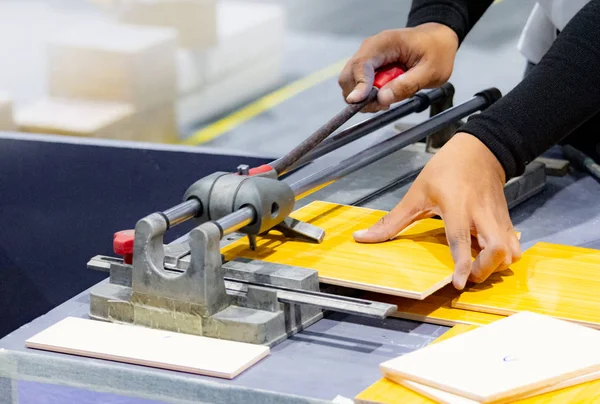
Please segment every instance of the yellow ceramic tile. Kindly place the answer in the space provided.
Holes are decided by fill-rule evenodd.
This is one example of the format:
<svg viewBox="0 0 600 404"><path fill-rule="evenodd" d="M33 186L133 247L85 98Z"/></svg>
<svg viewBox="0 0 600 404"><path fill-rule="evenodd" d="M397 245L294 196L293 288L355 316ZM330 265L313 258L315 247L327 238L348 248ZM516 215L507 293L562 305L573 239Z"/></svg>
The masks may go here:
<svg viewBox="0 0 600 404"><path fill-rule="evenodd" d="M435 402L411 390L386 379L382 378L360 393L354 400L355 404L401 404L405 403L418 404L426 404L435 403Z"/></svg>
<svg viewBox="0 0 600 404"><path fill-rule="evenodd" d="M600 251L575 247L557 246L540 242L524 253L522 259L505 272L494 274L484 283L470 287L452 302L452 307L495 314L508 315L521 311L531 311L600 328Z"/></svg>
<svg viewBox="0 0 600 404"><path fill-rule="evenodd" d="M523 404L564 404L568 403L587 404L600 403L600 380L590 382L556 391L516 401L516 403Z"/></svg>
<svg viewBox="0 0 600 404"><path fill-rule="evenodd" d="M256 251L250 251L247 241L243 239L223 249L226 260L242 257L318 270L320 280L326 283L416 299L422 299L451 282L453 269L453 263L450 251L446 241L444 228L442 220L427 219L417 222L391 241L377 244L361 244L354 241L352 235L356 230L365 229L376 223L386 212L322 202L314 202L292 213L291 217L308 222L325 230L325 240L320 244L286 239L275 231L258 238Z"/></svg>
<svg viewBox="0 0 600 404"><path fill-rule="evenodd" d="M571 246L554 244L543 242L538 242L524 253L528 256L536 256L568 259L580 262L587 262L596 264L600 264L600 250Z"/></svg>
<svg viewBox="0 0 600 404"><path fill-rule="evenodd" d="M423 396L405 387L392 382L384 378L382 378L355 397L356 404L399 404L404 403L427 404L436 402ZM526 404L562 404L566 403L589 404L596 404L600 403L600 380L597 380L532 397L515 401L513 403ZM436 343L471 330L477 327L475 326L457 325L433 342Z"/></svg>
<svg viewBox="0 0 600 404"><path fill-rule="evenodd" d="M424 322L446 326L454 326L459 324L470 325L484 325L505 317L498 315L455 308L451 306L452 299L456 298L460 292L455 289L452 285L449 285L429 296L423 300L417 300L368 292L360 298L397 305L398 309L392 316L393 317Z"/></svg>

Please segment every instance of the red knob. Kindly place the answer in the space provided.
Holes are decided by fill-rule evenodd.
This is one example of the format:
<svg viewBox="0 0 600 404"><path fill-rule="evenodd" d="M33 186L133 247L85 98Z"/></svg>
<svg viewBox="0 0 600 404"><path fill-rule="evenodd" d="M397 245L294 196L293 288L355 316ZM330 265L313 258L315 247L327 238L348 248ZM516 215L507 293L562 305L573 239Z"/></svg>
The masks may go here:
<svg viewBox="0 0 600 404"><path fill-rule="evenodd" d="M118 255L123 256L124 264L132 264L134 244L135 230L125 230L114 233L113 244L114 253Z"/></svg>

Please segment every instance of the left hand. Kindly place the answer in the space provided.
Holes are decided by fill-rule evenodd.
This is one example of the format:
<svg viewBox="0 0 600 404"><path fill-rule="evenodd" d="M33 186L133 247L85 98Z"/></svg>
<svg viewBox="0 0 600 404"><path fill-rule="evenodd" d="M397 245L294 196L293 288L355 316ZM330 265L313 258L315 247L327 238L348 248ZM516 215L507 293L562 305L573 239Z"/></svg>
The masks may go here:
<svg viewBox="0 0 600 404"><path fill-rule="evenodd" d="M440 149L424 168L400 203L387 215L369 229L356 232L353 236L358 243L375 243L388 241L412 223L418 220L438 215L442 217L446 230L446 235L455 265L453 279L453 283L456 289L462 290L468 280L478 283L487 279L493 272L502 271L520 258L521 254L519 242L510 218L504 192L505 174L501 165L492 152L478 138L466 133L458 133ZM481 251L473 262L471 250L471 235L476 238Z"/></svg>

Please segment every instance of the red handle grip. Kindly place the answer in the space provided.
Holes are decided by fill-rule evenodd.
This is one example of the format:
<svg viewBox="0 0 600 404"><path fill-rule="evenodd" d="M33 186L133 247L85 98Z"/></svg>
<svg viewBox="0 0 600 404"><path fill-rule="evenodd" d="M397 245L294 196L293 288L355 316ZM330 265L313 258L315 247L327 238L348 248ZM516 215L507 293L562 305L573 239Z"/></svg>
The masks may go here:
<svg viewBox="0 0 600 404"><path fill-rule="evenodd" d="M385 66L377 70L376 72L373 86L379 89L388 83L406 72L406 70L403 65L397 64L393 64L391 65Z"/></svg>

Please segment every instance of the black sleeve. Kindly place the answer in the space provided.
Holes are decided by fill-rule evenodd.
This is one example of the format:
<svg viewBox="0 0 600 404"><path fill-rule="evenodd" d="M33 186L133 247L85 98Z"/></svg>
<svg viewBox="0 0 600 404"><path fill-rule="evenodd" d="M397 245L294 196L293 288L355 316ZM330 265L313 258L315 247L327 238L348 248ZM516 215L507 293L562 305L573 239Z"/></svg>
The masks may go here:
<svg viewBox="0 0 600 404"><path fill-rule="evenodd" d="M524 172L525 165L559 142L600 111L600 0L592 0L582 8L565 27L541 61L512 91L486 110L472 116L460 131L470 133L482 141L496 156L504 168L507 179L520 175ZM589 136L600 136L591 132Z"/></svg>
<svg viewBox="0 0 600 404"><path fill-rule="evenodd" d="M458 36L460 44L468 33L485 12L492 4L494 0L413 0L408 18L407 27L414 27L421 24L433 22L442 24L447 26L454 30Z"/></svg>

